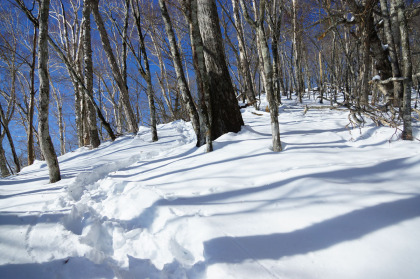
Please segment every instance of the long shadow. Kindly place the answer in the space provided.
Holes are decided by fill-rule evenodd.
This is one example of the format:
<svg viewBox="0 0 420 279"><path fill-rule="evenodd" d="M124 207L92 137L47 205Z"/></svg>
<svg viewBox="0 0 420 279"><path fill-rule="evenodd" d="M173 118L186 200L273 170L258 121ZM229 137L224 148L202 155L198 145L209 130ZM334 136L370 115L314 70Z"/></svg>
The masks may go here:
<svg viewBox="0 0 420 279"><path fill-rule="evenodd" d="M153 224L157 212L157 208L163 206L177 206L200 205L202 206L218 204L231 203L233 199L237 199L244 196L272 190L282 187L292 182L307 178L315 178L342 184L343 185L356 182L369 184L376 183L382 183L390 179L382 174L392 170L409 168L420 163L419 161L411 161L407 162L407 158L400 158L381 163L370 167L360 168L352 168L340 170L321 172L291 177L268 185L249 188L242 188L235 190L209 194L201 196L185 197L181 197L171 200L162 198L156 201L149 207L143 210L140 215L128 221L125 221L123 225L128 229L132 229L140 226L147 228ZM278 198L273 198L273 202L278 201Z"/></svg>
<svg viewBox="0 0 420 279"><path fill-rule="evenodd" d="M80 257L71 257L69 258L61 259L48 262L40 263L10 264L2 265L0 267L0 278L26 279L37 278L76 278L80 279L103 278L116 278L114 272L110 266L106 264L96 264L86 258Z"/></svg>
<svg viewBox="0 0 420 279"><path fill-rule="evenodd" d="M293 232L241 237L221 237L212 239L204 243L205 257L209 264L220 263L239 263L247 260L272 259L276 260L286 256L290 256L299 255L326 249L337 244L358 239L368 234L413 218L420 217L420 196L414 196L414 197L381 204L354 211L307 227Z"/></svg>
<svg viewBox="0 0 420 279"><path fill-rule="evenodd" d="M26 179L13 179L15 180L7 179L0 179L0 186L1 186L5 185L3 186L18 184L33 182L35 182L39 181L44 180L48 182L48 177L36 177L38 178Z"/></svg>
<svg viewBox="0 0 420 279"><path fill-rule="evenodd" d="M16 196L22 196L27 195L44 192L46 191L50 191L59 190L63 188L61 185L60 187L56 187L43 189L31 190L32 191L21 192L13 194L5 195L0 195L0 199L4 199ZM26 183L26 180L25 181Z"/></svg>
<svg viewBox="0 0 420 279"><path fill-rule="evenodd" d="M202 155L201 153L199 154L192 155L197 149L198 148L194 147L180 154L169 157L168 157L147 161L143 164L154 164L169 161L169 162L163 165L159 166L155 168L145 170L135 174L143 174L153 170L153 171L167 166L179 161L180 161L193 158ZM132 166L125 168L120 169L119 171L128 171L130 170L139 168L139 165L134 165L136 166ZM112 175L111 173L110 177L120 178L132 176L133 175Z"/></svg>
<svg viewBox="0 0 420 279"><path fill-rule="evenodd" d="M181 170L176 170L162 174L161 174L143 179L142 181L146 181L165 176L178 173L182 173L193 170L198 169L209 166L228 162L233 161L237 161L243 159L268 155L276 156L278 154L271 152L264 152L266 153L262 153L246 156L234 157L229 159L212 162L210 162L206 164L202 164L192 167L188 168L184 168ZM226 145L231 143L233 142L228 141L223 143Z"/></svg>
<svg viewBox="0 0 420 279"><path fill-rule="evenodd" d="M335 133L349 131L345 128L330 129L326 128L325 130L318 129L306 130L288 131L281 132L281 135L301 135L316 134L320 134L326 132L331 132Z"/></svg>
<svg viewBox="0 0 420 279"><path fill-rule="evenodd" d="M63 217L67 215L68 214L60 213L55 213L53 214L31 215L6 214L1 214L0 217L0 226L5 225L33 225L36 223L56 223L61 221Z"/></svg>
<svg viewBox="0 0 420 279"><path fill-rule="evenodd" d="M297 180L305 178L314 178L323 179L328 181L332 181L344 184L357 182L364 183L381 183L389 180L390 179L381 175L381 174L398 169L405 169L416 165L420 163L420 158L415 161L406 162L409 158L400 158L387 161L368 167L356 167L331 171L319 172L311 174L306 174L292 177L270 184L262 186L250 188L245 188L224 192L217 193L196 197L192 197L180 198L172 201L162 200L164 204L168 203L172 205L186 205L189 203L196 204L200 204L217 200L221 200L266 191L280 187ZM276 154L271 152L256 154L248 156L244 156L210 163L180 170L177 170L156 176L148 178L144 180L149 180L167 175L179 173L192 170L211 165L230 161L239 160L242 158L248 158L266 155L276 156Z"/></svg>

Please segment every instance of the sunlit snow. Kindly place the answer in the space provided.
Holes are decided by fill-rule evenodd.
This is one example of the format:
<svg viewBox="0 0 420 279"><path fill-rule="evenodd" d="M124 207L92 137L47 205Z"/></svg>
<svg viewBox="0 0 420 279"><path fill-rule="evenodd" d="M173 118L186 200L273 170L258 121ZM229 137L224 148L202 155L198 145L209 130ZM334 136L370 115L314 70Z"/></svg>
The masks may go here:
<svg viewBox="0 0 420 279"><path fill-rule="evenodd" d="M45 162L39 162L23 169L19 175L0 180L0 278L332 278L420 278L420 141L407 142L399 139L400 131L368 123L362 128L348 126L348 111L312 108L304 115L304 104L284 100L279 116L283 151L275 154L271 149L270 115L264 111L265 102L259 111L249 108L242 110L245 124L241 132L225 134L214 142L215 152L205 153L205 147L197 148L190 123L177 121L158 126L159 142L152 142L149 128L141 127L137 136L125 136L112 143L108 142L93 150L82 148L59 158L63 179L56 184L48 184L48 173ZM419 124L414 122L414 136L420 138Z"/></svg>

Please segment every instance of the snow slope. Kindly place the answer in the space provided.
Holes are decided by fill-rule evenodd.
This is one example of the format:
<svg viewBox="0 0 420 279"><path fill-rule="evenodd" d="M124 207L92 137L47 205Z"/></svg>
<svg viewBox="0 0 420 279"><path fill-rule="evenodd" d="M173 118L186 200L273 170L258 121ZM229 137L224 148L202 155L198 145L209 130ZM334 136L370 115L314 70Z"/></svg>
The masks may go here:
<svg viewBox="0 0 420 279"><path fill-rule="evenodd" d="M395 130L370 124L360 129L347 129L347 113L339 110L310 110L304 115L302 105L288 100L281 108L280 121L284 151L274 154L270 149L271 139L268 113L259 111L257 116L253 108L243 110L245 125L239 134L227 133L214 143L215 151L207 154L195 145L194 134L189 123L179 121L158 126L159 141L152 144L149 129L142 126L138 135L123 137L112 143L106 143L94 150L82 148L59 158L63 179L56 184L48 184L48 172L44 162L37 162L16 176L0 180L0 278L420 278L420 149L418 141L406 142L399 140ZM415 137L420 138L420 127L415 123Z"/></svg>

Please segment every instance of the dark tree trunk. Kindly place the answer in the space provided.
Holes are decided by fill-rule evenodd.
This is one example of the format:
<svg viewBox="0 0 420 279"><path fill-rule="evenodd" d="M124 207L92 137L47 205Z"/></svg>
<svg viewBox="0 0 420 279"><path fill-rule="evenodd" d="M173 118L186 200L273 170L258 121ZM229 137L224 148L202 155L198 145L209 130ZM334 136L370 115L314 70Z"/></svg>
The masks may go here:
<svg viewBox="0 0 420 279"><path fill-rule="evenodd" d="M5 177L10 176L10 172L7 166L5 154L2 144L4 136L4 135L2 132L2 127L0 123L0 163L1 177Z"/></svg>
<svg viewBox="0 0 420 279"><path fill-rule="evenodd" d="M213 140L228 132L239 132L244 124L236 98L226 61L222 37L217 10L216 4L214 0L198 0L198 17L201 35L203 40L205 60L209 81L211 100L212 128L212 140Z"/></svg>
<svg viewBox="0 0 420 279"><path fill-rule="evenodd" d="M35 92L36 94L35 85L35 69L36 65L37 43L37 29L38 28L34 27L33 49L32 50L32 62L30 66L30 94L29 109L28 114L29 112L28 134L27 143L28 161L28 165L33 165L35 158L34 142L33 133L33 121L34 117L35 99Z"/></svg>
<svg viewBox="0 0 420 279"><path fill-rule="evenodd" d="M91 146L94 148L98 147L100 144L99 134L98 132L96 120L96 114L94 106L90 99L93 99L93 64L92 59L91 36L91 25L90 20L91 8L89 0L84 0L84 4L82 14L83 16L82 21L83 43L84 65L85 67L84 80L87 91L86 93L92 97L86 100L87 108L87 126Z"/></svg>

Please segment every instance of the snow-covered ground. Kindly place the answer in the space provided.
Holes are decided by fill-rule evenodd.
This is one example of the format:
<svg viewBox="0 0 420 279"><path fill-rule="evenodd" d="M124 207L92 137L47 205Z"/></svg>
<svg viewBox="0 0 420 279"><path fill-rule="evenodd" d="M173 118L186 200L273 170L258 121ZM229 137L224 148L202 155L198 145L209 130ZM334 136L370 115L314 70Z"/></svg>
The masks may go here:
<svg viewBox="0 0 420 279"><path fill-rule="evenodd" d="M420 141L406 142L397 139L399 134L393 129L368 125L362 128L347 129L347 112L326 109L309 111L304 115L302 105L287 100L280 110L281 137L284 150L280 153L272 152L269 114L249 108L243 110L245 125L239 134L227 133L214 142L215 151L209 154L196 147L191 124L180 121L158 126L159 141L152 144L149 130L142 126L137 136L126 136L93 150L82 148L59 158L63 180L54 184L48 184L48 173L44 161L23 169L19 175L0 180L0 278L342 278L420 278ZM415 124L415 137L420 138L420 125Z"/></svg>

